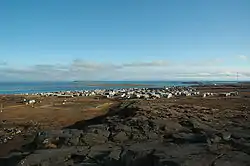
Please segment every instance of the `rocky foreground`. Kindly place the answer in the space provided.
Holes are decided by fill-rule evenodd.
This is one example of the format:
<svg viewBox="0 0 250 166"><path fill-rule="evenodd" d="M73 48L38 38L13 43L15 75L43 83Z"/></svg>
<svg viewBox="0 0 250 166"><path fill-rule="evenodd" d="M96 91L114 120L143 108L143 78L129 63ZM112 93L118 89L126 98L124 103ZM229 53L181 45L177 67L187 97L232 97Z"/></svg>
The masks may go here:
<svg viewBox="0 0 250 166"><path fill-rule="evenodd" d="M9 156L0 159L0 165L44 166L50 165L55 166L59 165L76 166L244 166L250 165L250 134L249 107L246 105L233 109L216 108L186 104L179 104L168 102L165 100L156 100L150 101L143 100L135 101L123 102L118 108L114 108L106 115L86 121L79 122L62 130L44 131L38 133L30 143L24 146L22 151L13 152ZM234 102L229 100L227 103Z"/></svg>

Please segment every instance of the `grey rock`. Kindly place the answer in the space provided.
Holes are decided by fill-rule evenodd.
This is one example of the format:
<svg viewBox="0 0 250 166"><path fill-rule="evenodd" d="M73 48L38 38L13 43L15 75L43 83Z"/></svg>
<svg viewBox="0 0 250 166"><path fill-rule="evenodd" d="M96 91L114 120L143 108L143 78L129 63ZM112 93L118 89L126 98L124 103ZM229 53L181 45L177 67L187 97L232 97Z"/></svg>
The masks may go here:
<svg viewBox="0 0 250 166"><path fill-rule="evenodd" d="M211 139L210 137L210 141L213 143L219 143L222 139L222 138L216 135L214 135Z"/></svg>
<svg viewBox="0 0 250 166"><path fill-rule="evenodd" d="M47 150L38 150L28 156L22 160L20 161L18 165L22 166L41 165L67 165L73 162L69 161L68 163L66 162L69 157L70 153L74 153L78 150L72 147L70 148L53 149Z"/></svg>
<svg viewBox="0 0 250 166"><path fill-rule="evenodd" d="M250 165L250 156L248 154L241 152L237 151L234 151L230 152L226 154L222 155L214 161L214 166L246 166Z"/></svg>
<svg viewBox="0 0 250 166"><path fill-rule="evenodd" d="M121 124L117 124L115 127L115 130L118 131L131 132L131 130L132 130L130 126Z"/></svg>
<svg viewBox="0 0 250 166"><path fill-rule="evenodd" d="M232 137L238 139L242 139L240 138L246 139L250 139L250 131L244 131L236 130L238 131L234 131L232 134Z"/></svg>
<svg viewBox="0 0 250 166"><path fill-rule="evenodd" d="M93 126L89 126L87 130L87 133L94 133L105 137L109 137L110 132L108 130L108 126L104 125L91 125Z"/></svg>
<svg viewBox="0 0 250 166"><path fill-rule="evenodd" d="M225 141L229 141L231 138L231 133L227 132L224 132L220 133L221 138Z"/></svg>
<svg viewBox="0 0 250 166"><path fill-rule="evenodd" d="M208 124L203 123L196 119L192 118L185 120L180 122L180 123L182 126L190 129L194 132L216 132L216 130L207 125Z"/></svg>
<svg viewBox="0 0 250 166"><path fill-rule="evenodd" d="M187 133L174 133L176 134L172 134L172 139L173 137L174 142L179 143L206 143L207 141L207 137L203 135L199 134Z"/></svg>
<svg viewBox="0 0 250 166"><path fill-rule="evenodd" d="M122 152L122 148L120 147L113 147L111 153L110 151L109 158L112 160L116 160L116 161L120 160L120 157Z"/></svg>
<svg viewBox="0 0 250 166"><path fill-rule="evenodd" d="M41 149L48 148L48 146L46 145L53 144L57 146L57 147L66 146L75 146L79 144L79 140L81 135L82 135L82 131L78 130L73 130L67 129L69 130L54 130L42 132L38 133L35 139L34 143L36 144L37 148Z"/></svg>
<svg viewBox="0 0 250 166"><path fill-rule="evenodd" d="M148 138L150 140L160 140L163 138L161 136L156 133L152 131L148 131L150 132L146 132L145 134Z"/></svg>
<svg viewBox="0 0 250 166"><path fill-rule="evenodd" d="M128 140L129 139L126 133L124 132L120 132L116 134L113 138L114 141L123 142Z"/></svg>
<svg viewBox="0 0 250 166"><path fill-rule="evenodd" d="M137 152L128 150L129 151L126 151L122 154L121 159L122 157L121 162L122 164L132 166L143 166L141 165L146 166L151 166L155 164L153 163L155 163L157 159L156 158L152 153L154 152L152 151L141 151Z"/></svg>
<svg viewBox="0 0 250 166"><path fill-rule="evenodd" d="M97 160L101 160L109 155L112 150L112 146L108 144L101 144L103 145L98 145L91 147L89 152L88 155L89 157L94 158Z"/></svg>
<svg viewBox="0 0 250 166"><path fill-rule="evenodd" d="M37 146L29 152L31 153L18 153L13 155L5 160L0 160L0 164L13 163L8 161L13 160L13 157L20 161L19 163L27 166L32 165L50 165L54 166L73 165L78 166L82 165L95 166L116 166L120 165L127 166L172 166L227 165L250 165L249 159L250 149L250 137L247 131L249 128L240 123L236 128L224 119L220 122L220 114L216 114L213 110L184 105L172 105L163 101L157 100L161 105L150 101L138 103L142 108L146 107L146 110L125 106L121 112L117 111L111 114L97 122L88 121L80 130L66 129L40 132L32 143ZM225 127L229 130L224 132ZM7 137L12 137L12 134Z"/></svg>
<svg viewBox="0 0 250 166"><path fill-rule="evenodd" d="M87 134L83 134L83 135L80 139L81 144L88 145L92 146L98 144L102 144L108 141L108 138L102 135L97 134L93 133L85 133Z"/></svg>
<svg viewBox="0 0 250 166"><path fill-rule="evenodd" d="M170 132L178 131L179 130L183 129L183 127L177 122L171 120L156 118L158 119L152 120L152 123L158 128L156 129L164 130Z"/></svg>

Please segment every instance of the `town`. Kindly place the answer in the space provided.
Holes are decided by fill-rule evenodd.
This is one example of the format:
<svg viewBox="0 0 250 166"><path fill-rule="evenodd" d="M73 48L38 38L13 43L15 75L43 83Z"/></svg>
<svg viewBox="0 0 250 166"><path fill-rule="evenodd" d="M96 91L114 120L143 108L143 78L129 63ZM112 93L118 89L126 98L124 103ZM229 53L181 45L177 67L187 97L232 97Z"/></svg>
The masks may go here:
<svg viewBox="0 0 250 166"><path fill-rule="evenodd" d="M220 93L200 92L196 89L192 87L186 87L174 86L174 87L152 88L136 88L108 89L99 89L91 90L69 91L52 92L42 93L35 93L31 95L45 96L43 97L50 96L55 96L59 98L71 98L81 96L89 97L93 96L106 98L125 99L151 99L168 98L184 96L198 96L202 97L217 96L222 97L235 96L239 95L237 91ZM33 101L28 101L31 103L29 104L36 102L32 100ZM25 94L28 95L30 94Z"/></svg>

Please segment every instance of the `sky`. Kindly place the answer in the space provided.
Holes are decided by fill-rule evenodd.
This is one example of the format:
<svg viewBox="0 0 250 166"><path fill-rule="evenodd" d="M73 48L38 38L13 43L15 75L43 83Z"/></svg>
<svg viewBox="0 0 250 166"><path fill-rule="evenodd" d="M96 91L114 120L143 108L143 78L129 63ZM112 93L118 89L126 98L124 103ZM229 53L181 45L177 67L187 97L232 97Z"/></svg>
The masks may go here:
<svg viewBox="0 0 250 166"><path fill-rule="evenodd" d="M44 0L40 1L28 0L0 0L0 81L60 81L83 80L235 80L238 71L240 80L250 80L250 0L144 0L76 0L72 1L66 0Z"/></svg>

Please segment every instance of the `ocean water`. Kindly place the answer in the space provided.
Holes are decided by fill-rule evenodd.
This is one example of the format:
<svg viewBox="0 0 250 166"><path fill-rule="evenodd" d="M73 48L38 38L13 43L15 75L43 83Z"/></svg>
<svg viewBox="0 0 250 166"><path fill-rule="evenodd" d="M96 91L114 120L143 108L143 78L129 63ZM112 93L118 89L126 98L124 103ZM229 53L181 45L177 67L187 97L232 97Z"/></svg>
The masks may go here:
<svg viewBox="0 0 250 166"><path fill-rule="evenodd" d="M189 83L181 81L95 81L89 82L83 81L75 82L71 81L73 82L0 82L0 94L10 94L31 93L51 92L62 91L69 91L82 90L103 89L110 89L127 88L131 88L132 86L120 86L117 84L138 84L149 85L147 86L141 86L142 87L154 87L175 86L186 86L195 85L191 82ZM215 84L235 83L237 82L217 81L210 81L206 82L202 82L202 83L207 84ZM101 86L101 84L112 84L112 86ZM91 84L97 84L97 86L88 86ZM139 87L140 89L140 86L135 86L134 87Z"/></svg>

